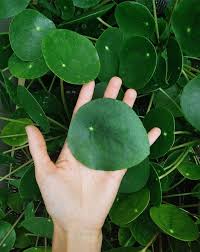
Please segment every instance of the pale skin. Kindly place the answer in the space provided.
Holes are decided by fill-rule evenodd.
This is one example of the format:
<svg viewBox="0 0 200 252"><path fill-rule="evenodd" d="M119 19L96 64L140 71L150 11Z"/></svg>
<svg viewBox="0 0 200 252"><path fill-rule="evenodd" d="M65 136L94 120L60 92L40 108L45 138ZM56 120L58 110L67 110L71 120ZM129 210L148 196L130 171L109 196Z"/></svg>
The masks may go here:
<svg viewBox="0 0 200 252"><path fill-rule="evenodd" d="M54 223L53 252L75 252L79 251L86 252L100 252L102 243L102 227L116 196L122 179L127 170L109 171L92 170L85 166L75 159L68 146L66 141L56 163L52 162L47 152L45 140L39 129L34 126L26 126L28 137L30 151L34 161L36 178L38 184L47 210ZM74 110L73 115L77 112L79 108L91 100L93 95L95 85L94 81L82 86L82 88ZM121 79L117 77L113 77L110 81L104 94L104 97L109 98L116 99L122 83ZM138 94L134 89L128 89L124 96L123 102L132 108ZM153 128L148 134L150 146L156 141L161 132L159 128Z"/></svg>

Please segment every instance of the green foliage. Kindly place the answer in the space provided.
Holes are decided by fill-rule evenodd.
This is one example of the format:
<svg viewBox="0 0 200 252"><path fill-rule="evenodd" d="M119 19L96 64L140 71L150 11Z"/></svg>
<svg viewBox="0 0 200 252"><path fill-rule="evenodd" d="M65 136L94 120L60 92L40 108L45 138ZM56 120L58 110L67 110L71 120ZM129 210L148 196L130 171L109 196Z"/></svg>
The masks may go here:
<svg viewBox="0 0 200 252"><path fill-rule="evenodd" d="M28 148L25 127L33 123L41 129L47 143L47 148L52 160L56 160L67 137L71 151L78 160L91 168L105 171L129 168L123 178L117 195L103 228L103 251L116 252L141 252L160 251L195 252L199 251L200 243L198 231L200 220L199 208L200 190L200 112L200 9L199 0L139 0L135 1L105 0L0 0L0 20L12 17L9 32L0 33L0 97L3 108L0 119L3 123L0 134L0 139L9 148L0 152L0 164L8 170L0 179L0 252L16 251L20 252L51 251L53 227L43 203L35 177L34 167ZM72 114L81 86L95 79L96 83L93 100L80 109L72 120ZM123 84L116 100L102 99L109 80L114 75L122 78ZM128 88L135 88L139 95L133 110L121 102ZM147 132L154 127L160 127L163 133L155 144L149 147Z"/></svg>

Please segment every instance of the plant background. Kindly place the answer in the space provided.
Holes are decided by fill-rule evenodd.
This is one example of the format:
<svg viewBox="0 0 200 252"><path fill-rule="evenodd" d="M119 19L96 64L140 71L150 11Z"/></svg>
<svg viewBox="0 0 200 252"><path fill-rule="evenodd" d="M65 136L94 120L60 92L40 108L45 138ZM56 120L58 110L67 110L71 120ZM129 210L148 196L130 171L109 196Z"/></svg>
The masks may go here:
<svg viewBox="0 0 200 252"><path fill-rule="evenodd" d="M163 136L152 150L150 159L129 173L118 196L122 197L123 211L119 212L117 202L106 220L103 230L104 237L102 250L120 251L124 252L133 251L157 251L162 252L181 251L194 252L200 249L199 239L190 236L198 226L199 222L200 206L199 202L200 194L199 125L198 106L200 105L198 89L193 92L191 88L186 95L187 103L181 104L183 89L194 81L195 85L200 86L198 76L200 72L199 54L191 56L178 45L170 25L172 14L181 1L153 1L137 0L149 9L157 27L150 38L158 53L162 53L163 58L159 62L155 71L144 87L136 87L139 95L134 109L143 121L147 130L155 125L161 127ZM0 89L2 108L0 120L2 124L1 139L5 147L0 156L0 183L3 187L0 192L0 252L17 251L24 251L31 252L36 246L41 251L47 251L51 246L53 227L43 203L35 180L32 160L28 148L24 125L31 120L42 129L48 144L48 152L55 161L66 138L72 112L80 90L81 86L64 82L50 71L39 77L35 78L33 73L32 78L25 78L21 70L15 71L8 65L8 61L13 52L9 41L8 34L0 31L0 60L1 64ZM95 45L101 34L112 27L118 27L114 15L116 6L124 1L114 1L104 0L88 8L75 7L75 13L65 12L63 8L63 2L72 4L72 1L60 1L37 0L30 2L28 8L35 9L54 22L56 26L75 31L80 34L84 35ZM95 97L101 97L107 84L108 78L112 77L113 69L108 69L106 77L96 76L96 82ZM177 210L167 209L163 213L166 223L166 227L161 226L161 218L149 216L149 209L154 207L161 212L160 203L166 205L173 204ZM30 104L21 105L17 100L16 86L23 86L29 91L23 99L29 99ZM32 104L42 111L50 126L50 131L44 132L44 123L38 121L38 112L27 109ZM101 61L105 60L111 65L116 63L116 53L107 58L100 48L98 51ZM195 0L194 13L183 17L183 26L185 19L189 22L192 15L197 15L196 22L193 26L200 24L198 15L199 3ZM119 52L122 45L110 35L108 40L98 42L103 44L109 42ZM147 71L144 64L138 66L137 70L141 76ZM123 222L123 217L132 212L128 224ZM125 92L129 85L125 81L120 94ZM193 106L193 110L189 113L184 109L189 106ZM194 43L190 45L188 49L198 46L193 38ZM126 76L132 77L132 71L127 71ZM150 192L150 199L145 197L145 192ZM132 184L133 179L137 178L137 186ZM133 209L138 209L137 214L133 213ZM107 65L102 64L102 72ZM38 64L33 70L41 68ZM73 20L74 24L70 24L68 20ZM188 215L193 222L188 221ZM169 39L172 43L170 48ZM166 80L162 77L167 75ZM158 43L158 32L160 39Z"/></svg>

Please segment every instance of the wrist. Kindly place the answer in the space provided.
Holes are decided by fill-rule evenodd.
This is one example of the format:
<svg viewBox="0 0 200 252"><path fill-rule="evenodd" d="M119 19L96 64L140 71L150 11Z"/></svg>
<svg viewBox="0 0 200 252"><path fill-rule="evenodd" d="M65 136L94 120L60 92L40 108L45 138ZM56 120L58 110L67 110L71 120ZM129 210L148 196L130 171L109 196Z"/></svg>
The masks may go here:
<svg viewBox="0 0 200 252"><path fill-rule="evenodd" d="M102 237L102 233L101 229L99 230L90 229L79 226L80 227L69 227L65 230L58 225L58 224L54 222L54 239L55 245L57 240L62 241L63 245L65 242L66 251L73 252L73 251L92 252L99 252L101 251ZM57 251L56 249L52 251Z"/></svg>

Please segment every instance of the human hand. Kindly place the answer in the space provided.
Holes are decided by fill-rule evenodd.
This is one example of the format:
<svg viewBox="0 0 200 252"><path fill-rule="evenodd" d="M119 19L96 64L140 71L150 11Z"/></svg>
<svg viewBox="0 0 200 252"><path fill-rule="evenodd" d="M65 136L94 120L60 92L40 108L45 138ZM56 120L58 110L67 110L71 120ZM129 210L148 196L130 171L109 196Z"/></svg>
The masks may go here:
<svg viewBox="0 0 200 252"><path fill-rule="evenodd" d="M63 232L68 234L81 232L90 235L90 240L92 236L100 236L102 227L116 196L122 179L127 170L109 171L103 171L90 169L82 164L74 158L66 142L65 143L58 159L55 164L51 160L47 152L45 141L40 131L34 125L26 127L28 138L30 151L34 160L36 179L40 189L46 208L54 223L55 230L59 233ZM91 100L93 95L95 85L94 80L88 84L83 86L82 88L74 110L75 115L79 108ZM122 83L121 79L117 77L113 77L110 81L103 97L116 99ZM135 90L129 88L125 93L123 101L131 107L133 106L137 95ZM160 135L160 129L154 127L148 134L150 144L153 144Z"/></svg>

